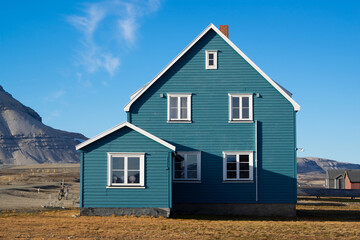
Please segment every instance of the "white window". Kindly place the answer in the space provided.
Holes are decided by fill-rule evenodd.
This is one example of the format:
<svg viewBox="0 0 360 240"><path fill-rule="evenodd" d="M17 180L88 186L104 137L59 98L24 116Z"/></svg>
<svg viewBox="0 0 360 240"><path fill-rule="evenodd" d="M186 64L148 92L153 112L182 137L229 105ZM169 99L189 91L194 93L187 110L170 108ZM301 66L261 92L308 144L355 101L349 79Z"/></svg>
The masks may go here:
<svg viewBox="0 0 360 240"><path fill-rule="evenodd" d="M247 120L252 121L253 119L253 95L251 94L229 94L229 121L242 121Z"/></svg>
<svg viewBox="0 0 360 240"><path fill-rule="evenodd" d="M108 186L125 187L132 187L130 186L139 187L144 186L144 163L145 153L108 153Z"/></svg>
<svg viewBox="0 0 360 240"><path fill-rule="evenodd" d="M238 180L253 180L253 152L249 152L248 151L244 152L223 152L223 180L225 181Z"/></svg>
<svg viewBox="0 0 360 240"><path fill-rule="evenodd" d="M167 94L168 100L168 121L191 121L191 94L179 94L169 93Z"/></svg>
<svg viewBox="0 0 360 240"><path fill-rule="evenodd" d="M218 51L216 50L206 50L206 69L217 69L217 55Z"/></svg>
<svg viewBox="0 0 360 240"><path fill-rule="evenodd" d="M176 180L200 180L201 170L201 152L177 152L177 155L174 156L173 169L173 179Z"/></svg>

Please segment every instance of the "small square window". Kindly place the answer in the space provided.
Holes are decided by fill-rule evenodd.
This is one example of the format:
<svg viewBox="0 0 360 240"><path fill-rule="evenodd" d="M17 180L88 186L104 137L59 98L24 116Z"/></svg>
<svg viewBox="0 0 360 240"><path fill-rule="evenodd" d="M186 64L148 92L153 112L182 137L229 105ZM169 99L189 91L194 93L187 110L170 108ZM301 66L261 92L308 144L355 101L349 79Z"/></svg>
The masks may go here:
<svg viewBox="0 0 360 240"><path fill-rule="evenodd" d="M223 152L223 180L226 181L239 180L253 180L253 152Z"/></svg>
<svg viewBox="0 0 360 240"><path fill-rule="evenodd" d="M108 187L129 187L133 186L136 187L140 187L144 186L144 153L108 153Z"/></svg>
<svg viewBox="0 0 360 240"><path fill-rule="evenodd" d="M229 94L229 121L252 121L253 119L253 95L251 94Z"/></svg>
<svg viewBox="0 0 360 240"><path fill-rule="evenodd" d="M168 98L168 122L175 121L184 121L188 122L191 121L191 94L181 94L169 93L167 94Z"/></svg>
<svg viewBox="0 0 360 240"><path fill-rule="evenodd" d="M201 162L201 152L179 152L174 156L173 160L174 168L174 172L173 179L176 180L182 181L183 180L200 180Z"/></svg>
<svg viewBox="0 0 360 240"><path fill-rule="evenodd" d="M206 64L206 69L217 69L217 52L219 51L215 50L207 50L206 53L206 59L205 66Z"/></svg>

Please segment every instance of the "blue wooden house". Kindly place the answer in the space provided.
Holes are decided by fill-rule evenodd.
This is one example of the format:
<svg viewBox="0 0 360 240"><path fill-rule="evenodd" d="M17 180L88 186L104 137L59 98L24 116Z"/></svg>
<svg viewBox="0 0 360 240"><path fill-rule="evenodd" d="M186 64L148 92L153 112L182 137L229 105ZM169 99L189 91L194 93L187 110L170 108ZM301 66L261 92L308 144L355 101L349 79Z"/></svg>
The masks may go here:
<svg viewBox="0 0 360 240"><path fill-rule="evenodd" d="M296 172L296 113L301 108L291 97L291 93L274 81L257 66L237 47L228 39L228 25L221 25L219 29L211 24L153 79L132 95L130 101L124 108L127 114L127 121L76 146L81 154L81 189L80 206L82 215L121 215L126 214L164 216L169 216L170 212L196 214L277 215L294 216L297 199Z"/></svg>

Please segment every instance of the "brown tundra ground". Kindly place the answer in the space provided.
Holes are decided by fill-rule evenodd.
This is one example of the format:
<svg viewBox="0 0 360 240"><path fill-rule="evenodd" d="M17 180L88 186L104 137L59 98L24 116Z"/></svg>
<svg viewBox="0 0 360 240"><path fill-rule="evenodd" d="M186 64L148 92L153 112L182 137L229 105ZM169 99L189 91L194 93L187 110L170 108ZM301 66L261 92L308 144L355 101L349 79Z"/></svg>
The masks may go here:
<svg viewBox="0 0 360 240"><path fill-rule="evenodd" d="M286 218L272 217L264 218L256 217L206 216L179 216L169 219L162 218L123 216L101 217L78 217L79 209L75 208L79 190L78 175L79 167L71 165L39 165L35 166L0 169L0 239L137 239L360 239L360 200L325 198L320 199L308 198L301 198L297 207L298 214L297 218ZM57 190L63 177L70 190L68 200L56 200ZM65 207L65 209L52 209L55 207ZM49 208L44 208L40 206L49 206Z"/></svg>

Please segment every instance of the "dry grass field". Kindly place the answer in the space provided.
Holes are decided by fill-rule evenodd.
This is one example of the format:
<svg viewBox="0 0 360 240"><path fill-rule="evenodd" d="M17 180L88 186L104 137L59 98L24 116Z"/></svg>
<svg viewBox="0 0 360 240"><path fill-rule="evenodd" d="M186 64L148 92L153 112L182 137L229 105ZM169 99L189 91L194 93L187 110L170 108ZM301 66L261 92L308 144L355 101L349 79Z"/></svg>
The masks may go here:
<svg viewBox="0 0 360 240"><path fill-rule="evenodd" d="M360 239L360 208L358 203L351 203L344 206L299 206L299 216L293 219L281 218L222 217L182 216L171 219L147 217L118 216L106 217L72 217L80 213L75 209L69 210L43 211L30 213L22 212L3 211L0 216L0 239L7 239L327 239Z"/></svg>
<svg viewBox="0 0 360 240"><path fill-rule="evenodd" d="M342 198L299 198L298 217L294 218L279 218L239 217L179 216L170 219L160 218L123 216L101 217L91 217L79 216L78 208L72 208L74 200L78 198L79 188L79 165L38 165L34 166L0 169L0 239L327 239L360 239L360 203L358 199L353 200ZM59 201L55 200L62 178L69 187L72 199ZM57 206L61 205L64 209L43 208L43 206L52 202Z"/></svg>

